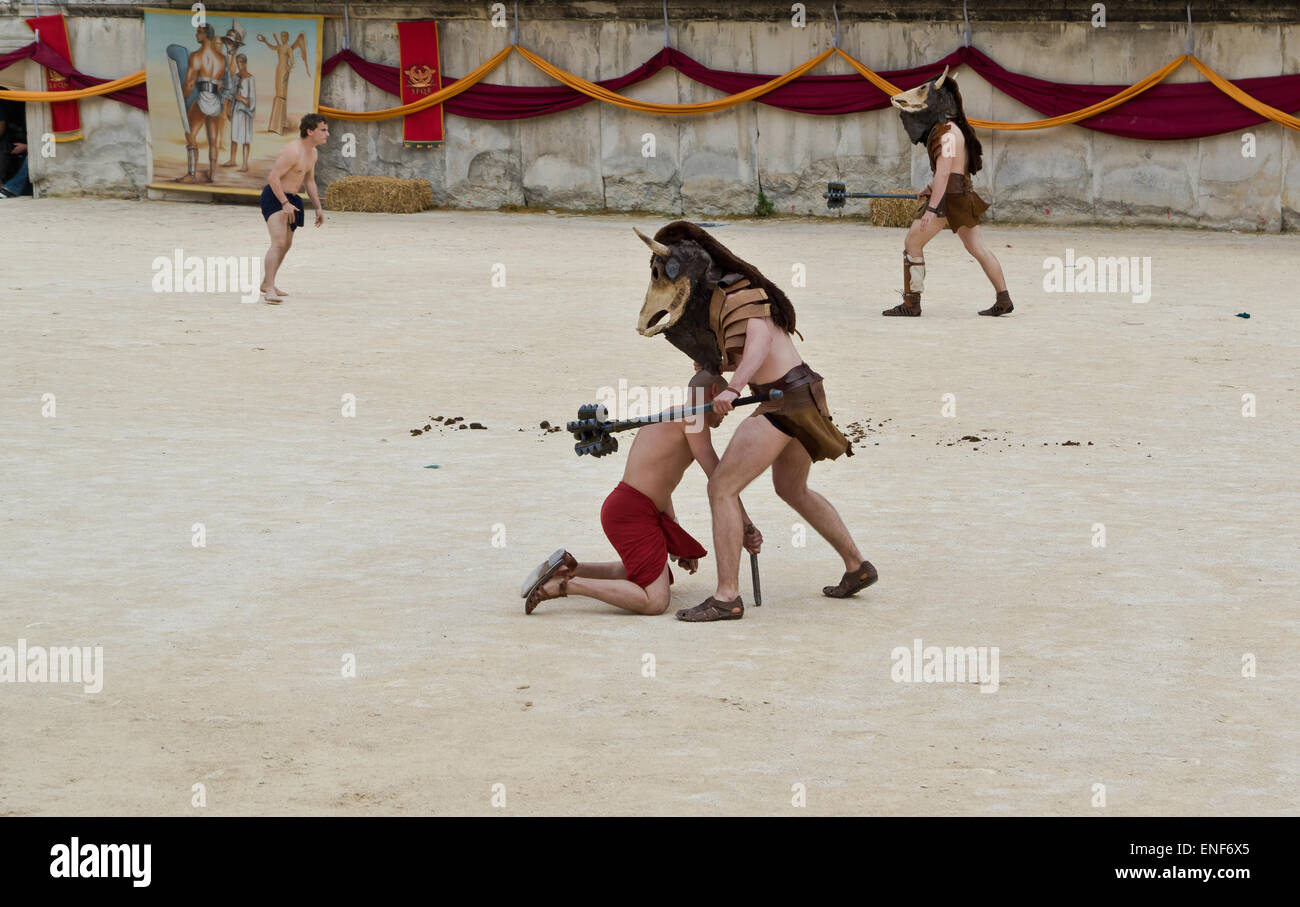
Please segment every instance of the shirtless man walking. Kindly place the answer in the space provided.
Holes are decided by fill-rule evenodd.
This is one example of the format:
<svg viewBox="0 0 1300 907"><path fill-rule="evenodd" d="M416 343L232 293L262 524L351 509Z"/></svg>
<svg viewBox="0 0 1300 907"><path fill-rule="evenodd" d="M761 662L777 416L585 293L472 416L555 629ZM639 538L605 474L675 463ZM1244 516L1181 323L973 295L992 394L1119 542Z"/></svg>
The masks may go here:
<svg viewBox="0 0 1300 907"><path fill-rule="evenodd" d="M692 461L698 462L707 475L713 475L719 461L712 444L710 429L720 425L721 416L703 413L683 421L653 423L639 429L631 447L622 480L604 502L601 513L602 526L621 561L596 563L579 562L565 548L557 551L531 573L520 589L529 615L540 602L573 594L594 598L635 613L657 615L667 610L673 578L667 562L670 556L693 575L707 551L677 523L671 496ZM724 384L721 377L699 370L689 383L691 403L711 401ZM743 539L746 550L756 554L761 549L762 537L737 501L744 526Z"/></svg>
<svg viewBox="0 0 1300 907"><path fill-rule="evenodd" d="M318 148L329 138L329 125L321 114L307 114L300 121L300 138L287 144L277 157L268 177L268 184L262 191L260 200L261 208L271 239L271 244L265 257L263 282L260 289L268 303L279 304L287 294L276 287L276 273L292 244L293 231L305 225L304 206L298 193L304 185L315 210L315 226L319 227L325 222L314 176Z"/></svg>

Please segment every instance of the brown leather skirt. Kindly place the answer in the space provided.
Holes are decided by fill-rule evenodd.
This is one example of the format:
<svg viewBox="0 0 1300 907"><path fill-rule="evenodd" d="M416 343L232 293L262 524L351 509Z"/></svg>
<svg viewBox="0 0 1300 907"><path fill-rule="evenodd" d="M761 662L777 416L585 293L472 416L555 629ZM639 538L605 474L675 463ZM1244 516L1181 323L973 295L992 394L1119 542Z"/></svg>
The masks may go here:
<svg viewBox="0 0 1300 907"><path fill-rule="evenodd" d="M771 389L779 389L784 393L781 401L770 401L760 404L750 417L766 417L779 430L796 439L809 454L814 462L825 459L836 459L842 455L853 456L852 445L834 425L827 406L822 377L802 362L775 382L764 384L750 382L749 387L756 394Z"/></svg>
<svg viewBox="0 0 1300 907"><path fill-rule="evenodd" d="M968 177L963 174L950 174L946 191L938 206L937 217L946 218L948 228L955 232L960 228L977 226L982 215L989 206L974 190ZM929 203L928 199L919 205L913 219L918 221L924 214Z"/></svg>

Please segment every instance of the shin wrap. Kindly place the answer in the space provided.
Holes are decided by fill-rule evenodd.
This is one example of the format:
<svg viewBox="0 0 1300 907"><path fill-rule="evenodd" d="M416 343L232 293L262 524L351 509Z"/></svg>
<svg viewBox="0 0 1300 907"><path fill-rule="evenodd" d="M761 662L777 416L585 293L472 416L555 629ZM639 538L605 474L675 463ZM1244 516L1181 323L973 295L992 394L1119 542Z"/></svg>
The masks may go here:
<svg viewBox="0 0 1300 907"><path fill-rule="evenodd" d="M904 285L903 292L906 298L914 294L919 295L924 289L924 283L925 272L923 256L914 258L904 251Z"/></svg>

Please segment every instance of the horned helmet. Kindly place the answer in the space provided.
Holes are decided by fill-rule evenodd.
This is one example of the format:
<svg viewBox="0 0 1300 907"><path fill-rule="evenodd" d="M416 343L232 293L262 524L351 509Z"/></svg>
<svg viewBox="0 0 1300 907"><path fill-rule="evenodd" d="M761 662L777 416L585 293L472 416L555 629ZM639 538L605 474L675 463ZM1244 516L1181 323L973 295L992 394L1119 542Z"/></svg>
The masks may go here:
<svg viewBox="0 0 1300 907"><path fill-rule="evenodd" d="M699 242L689 239L680 240L669 245L651 238L634 228L637 235L651 250L650 281L636 328L643 337L662 335L706 369L715 373L721 368L721 355L708 321L708 301L716 284L723 276L723 270Z"/></svg>
<svg viewBox="0 0 1300 907"><path fill-rule="evenodd" d="M911 90L894 95L891 99L891 104L900 111L900 117L910 140L916 144L924 144L933 127L946 119L956 120L962 117L961 105L956 90L955 80L947 78L949 69L946 65L943 73Z"/></svg>
<svg viewBox="0 0 1300 907"><path fill-rule="evenodd" d="M795 332L796 316L793 305L782 289L766 278L756 267L739 257L700 226L685 220L678 220L661 227L652 239L636 230L637 236L651 249L650 282L638 320L638 331L643 337L661 335L700 366L716 374L722 369L722 354L710 320L711 303L721 282L734 283L730 278L746 278L752 287L763 289L770 305L770 316L776 326L788 332Z"/></svg>

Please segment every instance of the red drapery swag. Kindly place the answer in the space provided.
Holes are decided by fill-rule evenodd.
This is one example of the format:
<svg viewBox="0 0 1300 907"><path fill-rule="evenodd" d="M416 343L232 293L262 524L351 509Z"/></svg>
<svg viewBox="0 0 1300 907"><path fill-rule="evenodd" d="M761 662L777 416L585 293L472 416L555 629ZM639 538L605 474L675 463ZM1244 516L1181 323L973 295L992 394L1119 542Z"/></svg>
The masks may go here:
<svg viewBox="0 0 1300 907"><path fill-rule="evenodd" d="M1144 140L1192 139L1236 131L1268 122L1206 82L1160 84L1115 109L1077 124L1083 127L1123 137ZM962 47L936 62L911 69L880 72L889 81L905 91L935 76L946 66L967 65L992 85L1045 117L1069 113L1108 98L1128 86L1057 83L1007 71L978 49ZM449 113L468 118L505 120L547 115L576 107L593 100L565 86L517 87L480 83L442 105ZM758 103L801 113L830 116L880 109L888 106L888 97L856 73L848 75L806 75L761 98ZM616 92L646 79L669 65L694 80L730 94L770 80L772 75L726 72L708 68L673 48L665 48L626 75L597 83ZM1265 103L1287 112L1300 111L1300 74L1234 80L1235 85ZM84 88L110 81L83 74L45 43L34 43L0 57L0 70L26 57L65 76L75 87ZM367 81L385 91L400 97L399 68L368 62L348 49L335 54L322 63L324 74L345 63ZM107 96L141 109L147 109L145 86L136 86ZM442 75L443 87L458 80Z"/></svg>
<svg viewBox="0 0 1300 907"><path fill-rule="evenodd" d="M1258 125L1268 121L1229 98L1208 82L1159 84L1113 110L1081 122L1079 126L1118 136L1146 140L1174 140L1206 137ZM1056 83L1011 72L974 47L962 47L938 61L909 69L879 72L884 78L905 91L937 76L945 66L966 65L996 88L1047 118L1066 114L1105 100L1128 86ZM831 116L881 109L889 105L889 97L856 73L844 75L805 75L757 100L761 104L801 113ZM517 87L480 83L445 103L448 113L468 118L508 120L553 114L594 100L566 86ZM643 64L623 76L596 83L615 92L649 78L668 65L692 79L730 95L774 79L772 74L733 73L708 68L676 49L664 48ZM1235 80L1234 84L1265 103L1288 112L1300 110L1300 78L1300 74ZM399 94L398 69L367 61L348 49L332 55L322 65L325 74L346 63L368 82L392 94ZM443 76L444 87L458 80Z"/></svg>

